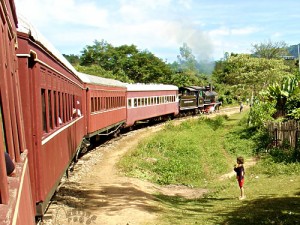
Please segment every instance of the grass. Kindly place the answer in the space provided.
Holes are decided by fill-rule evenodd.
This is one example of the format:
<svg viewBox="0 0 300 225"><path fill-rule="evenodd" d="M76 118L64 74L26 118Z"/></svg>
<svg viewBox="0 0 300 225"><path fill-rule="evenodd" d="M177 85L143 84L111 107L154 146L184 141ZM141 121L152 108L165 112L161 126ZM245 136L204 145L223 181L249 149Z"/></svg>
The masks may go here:
<svg viewBox="0 0 300 225"><path fill-rule="evenodd" d="M229 117L219 116L213 119L206 119L202 117L196 120L185 121L176 127L172 121L165 125L163 130L150 138L141 142L138 147L121 160L119 165L127 175L136 177L160 184L181 184L189 186L209 189L209 193L199 199L189 200L178 197L171 197L157 194L156 198L161 210L158 219L154 224L295 224L300 223L300 164L291 162L290 157L291 153L287 151L285 155L274 150L273 154L261 156L261 160L253 167L246 170L245 192L247 197L244 201L238 201L239 189L234 177L223 181L218 179L222 174L230 172L237 156L241 155L248 159L256 153L258 144L253 136L257 135L251 130L245 128L245 112Z"/></svg>

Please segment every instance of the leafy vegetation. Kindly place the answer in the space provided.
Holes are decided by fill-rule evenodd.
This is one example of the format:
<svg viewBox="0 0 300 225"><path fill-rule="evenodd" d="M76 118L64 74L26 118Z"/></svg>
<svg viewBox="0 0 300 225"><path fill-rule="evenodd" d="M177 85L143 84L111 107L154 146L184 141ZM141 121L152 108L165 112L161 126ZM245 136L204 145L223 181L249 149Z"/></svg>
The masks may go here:
<svg viewBox="0 0 300 225"><path fill-rule="evenodd" d="M214 63L204 60L200 61L196 59L191 48L185 42L179 49L179 53L175 62L169 63L157 57L152 53L147 50L140 50L134 45L122 45L116 47L109 43L103 40L101 41L95 40L93 45L85 47L82 51L80 56L71 55L67 56L65 55L78 71L109 78L115 79L129 83L158 83L173 84L180 87L194 85L201 86L205 86L209 83L213 85L219 94L219 100L223 102L223 105L230 104L236 104L247 101L253 108L250 114L249 125L259 127L263 125L266 120L271 120L279 118L286 119L294 119L299 120L300 115L299 84L299 69L297 60L284 60L283 56L290 55L289 51L294 52L295 46L288 47L285 42L275 42L269 41L262 43L252 44L252 54L245 54L225 53L224 58Z"/></svg>

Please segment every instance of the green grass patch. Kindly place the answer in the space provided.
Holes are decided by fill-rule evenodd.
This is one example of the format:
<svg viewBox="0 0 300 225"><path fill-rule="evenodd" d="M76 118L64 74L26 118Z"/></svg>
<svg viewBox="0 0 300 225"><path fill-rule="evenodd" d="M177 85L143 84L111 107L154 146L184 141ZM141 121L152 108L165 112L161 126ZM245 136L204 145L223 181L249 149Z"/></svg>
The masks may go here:
<svg viewBox="0 0 300 225"><path fill-rule="evenodd" d="M262 131L258 132L245 126L246 122L245 116L247 112L228 117L221 116L211 119L201 117L183 122L179 125L175 125L173 121L168 122L162 131L147 139L140 142L137 149L132 150L120 161L119 165L126 174L160 184L183 184L188 186L208 189L209 191L206 195L198 199L189 200L184 198L168 196L157 194L156 199L158 207L158 219L152 224L202 224L300 224L300 164L293 160L295 153L291 150L282 151L278 149L272 150L270 154L260 154L260 159L256 165L246 170L245 187L246 200L238 201L239 188L235 177L223 180L218 179L221 175L232 171L237 156L243 156L247 159L257 153L257 149L260 145L259 141L263 135Z"/></svg>
<svg viewBox="0 0 300 225"><path fill-rule="evenodd" d="M245 156L251 156L252 152L253 141L245 138L241 138L241 135L245 135L242 126L238 124L243 114L238 114L229 118L226 116L218 116L212 119L201 117L184 121L179 125L175 126L173 121L168 122L165 126L163 130L149 138L140 142L138 148L126 155L119 164L127 175L144 179L160 184L180 184L197 187L202 187L207 181L212 180L227 172L232 170L232 166L235 162L237 156L242 154Z"/></svg>

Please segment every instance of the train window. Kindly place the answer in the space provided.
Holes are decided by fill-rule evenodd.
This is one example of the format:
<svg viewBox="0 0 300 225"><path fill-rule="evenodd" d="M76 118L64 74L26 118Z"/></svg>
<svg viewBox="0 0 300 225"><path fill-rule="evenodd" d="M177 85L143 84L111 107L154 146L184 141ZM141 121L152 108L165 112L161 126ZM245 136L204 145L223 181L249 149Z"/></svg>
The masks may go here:
<svg viewBox="0 0 300 225"><path fill-rule="evenodd" d="M140 105L143 106L144 106L144 98L141 98L140 101Z"/></svg>
<svg viewBox="0 0 300 225"><path fill-rule="evenodd" d="M134 107L137 107L137 100L138 99L134 98Z"/></svg>
<svg viewBox="0 0 300 225"><path fill-rule="evenodd" d="M68 94L66 93L64 93L64 102L65 100L64 104L65 118L65 122L68 122L69 118L68 107Z"/></svg>
<svg viewBox="0 0 300 225"><path fill-rule="evenodd" d="M64 117L64 122L67 122L68 121L67 106L67 95L65 92L63 95L63 103Z"/></svg>
<svg viewBox="0 0 300 225"><path fill-rule="evenodd" d="M71 95L71 104L72 104L71 108L72 112L71 110L72 114L72 119L76 118L78 116L77 112L76 108L77 110L77 104L76 103L75 96L73 95Z"/></svg>
<svg viewBox="0 0 300 225"><path fill-rule="evenodd" d="M104 98L102 97L100 97L101 101L101 107L100 105L101 108L99 109L103 110L104 108Z"/></svg>
<svg viewBox="0 0 300 225"><path fill-rule="evenodd" d="M67 104L66 102L67 112L67 121L70 121L71 117L71 105L70 98L70 94L67 94L66 92L66 96Z"/></svg>
<svg viewBox="0 0 300 225"><path fill-rule="evenodd" d="M53 102L54 106L53 108L54 110L54 121L55 119L54 124L56 127L59 126L58 120L57 117L58 119L57 108L58 110L57 105L57 92L55 91L53 92L53 96L54 104Z"/></svg>
<svg viewBox="0 0 300 225"><path fill-rule="evenodd" d="M42 128L44 132L47 132L47 128L46 113L46 102L45 89L43 89L41 90L41 94L42 110Z"/></svg>
<svg viewBox="0 0 300 225"><path fill-rule="evenodd" d="M58 97L58 115L59 113L58 118L58 124L60 125L62 123L62 119L61 104L61 93L59 92L57 93Z"/></svg>
<svg viewBox="0 0 300 225"><path fill-rule="evenodd" d="M52 118L53 118L52 113L53 110L52 105L52 99L51 90L48 90L48 105L49 121L50 129L53 129L54 128Z"/></svg>
<svg viewBox="0 0 300 225"><path fill-rule="evenodd" d="M62 124L64 120L63 107L63 95L60 91L59 94L59 124Z"/></svg>
<svg viewBox="0 0 300 225"><path fill-rule="evenodd" d="M132 103L131 99L128 99L127 106L128 104L128 108L131 108L132 107Z"/></svg>
<svg viewBox="0 0 300 225"><path fill-rule="evenodd" d="M63 93L63 106L64 120L62 121L67 122L67 109L66 105L67 105L66 97L66 93Z"/></svg>
<svg viewBox="0 0 300 225"><path fill-rule="evenodd" d="M73 107L74 109L73 102L73 95L71 94L69 94L69 103L70 117L70 121L73 117Z"/></svg>
<svg viewBox="0 0 300 225"><path fill-rule="evenodd" d="M98 111L98 101L97 97L94 97L94 105L95 103L94 110L95 112Z"/></svg>
<svg viewBox="0 0 300 225"><path fill-rule="evenodd" d="M102 109L102 97L99 97L99 111L103 110Z"/></svg>
<svg viewBox="0 0 300 225"><path fill-rule="evenodd" d="M100 97L98 97L98 106L97 111L100 111L101 101L100 102Z"/></svg>
<svg viewBox="0 0 300 225"><path fill-rule="evenodd" d="M65 103L64 93L61 93L61 105L62 103L61 107L62 113L62 119L61 117L63 124L65 121L65 105L64 107Z"/></svg>
<svg viewBox="0 0 300 225"><path fill-rule="evenodd" d="M110 109L109 108L109 97L106 97L106 110Z"/></svg>
<svg viewBox="0 0 300 225"><path fill-rule="evenodd" d="M95 98L91 97L91 112L94 112L94 99Z"/></svg>

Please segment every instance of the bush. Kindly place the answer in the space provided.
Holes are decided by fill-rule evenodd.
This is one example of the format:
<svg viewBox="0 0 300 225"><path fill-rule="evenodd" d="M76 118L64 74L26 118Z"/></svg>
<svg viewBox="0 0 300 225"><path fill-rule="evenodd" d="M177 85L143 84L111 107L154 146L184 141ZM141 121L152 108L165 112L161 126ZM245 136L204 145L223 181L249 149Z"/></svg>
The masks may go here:
<svg viewBox="0 0 300 225"><path fill-rule="evenodd" d="M249 124L250 126L259 127L263 127L263 126L265 122L274 120L272 116L276 111L275 106L275 102L265 102L255 101L255 102L251 108L250 110L249 117Z"/></svg>

